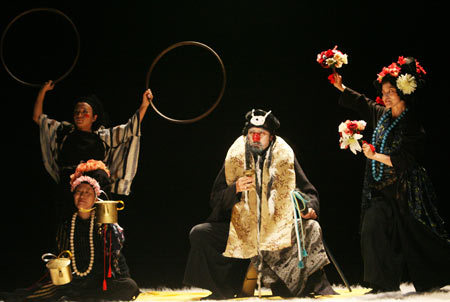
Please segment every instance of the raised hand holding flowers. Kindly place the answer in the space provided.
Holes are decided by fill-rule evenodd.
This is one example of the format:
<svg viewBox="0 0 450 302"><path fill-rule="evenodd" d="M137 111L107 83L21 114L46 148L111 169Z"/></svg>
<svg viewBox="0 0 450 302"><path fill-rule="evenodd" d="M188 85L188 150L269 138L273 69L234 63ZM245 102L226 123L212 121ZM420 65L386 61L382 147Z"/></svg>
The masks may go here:
<svg viewBox="0 0 450 302"><path fill-rule="evenodd" d="M329 49L325 51L323 51L317 55L317 61L322 67L327 69L330 68L334 71L333 72L329 77L328 75L328 79L333 85L334 81L334 77L335 69L337 68L341 68L344 64L348 64L348 56L337 49L337 45L333 49Z"/></svg>
<svg viewBox="0 0 450 302"><path fill-rule="evenodd" d="M360 133L366 128L366 122L362 120L358 121L352 121L348 120L343 122L339 125L338 130L340 135L340 139L339 141L341 149L346 149L350 148L350 149L355 155L357 151L361 152L362 150L359 140L364 136Z"/></svg>

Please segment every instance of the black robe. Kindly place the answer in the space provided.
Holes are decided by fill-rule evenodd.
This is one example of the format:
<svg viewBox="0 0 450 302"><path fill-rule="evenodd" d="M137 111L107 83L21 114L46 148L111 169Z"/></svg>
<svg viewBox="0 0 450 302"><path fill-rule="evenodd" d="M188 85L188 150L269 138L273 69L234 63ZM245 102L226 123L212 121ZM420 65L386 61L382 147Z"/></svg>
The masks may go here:
<svg viewBox="0 0 450 302"><path fill-rule="evenodd" d="M390 156L393 166L385 166L381 181L376 181L372 175L372 160L367 160L362 199L361 236L361 249L364 266L364 280L370 287L385 290L398 290L401 281L412 281L417 291L422 291L450 284L450 243L444 223L438 214L435 206L436 198L431 182L422 164L424 152L425 133L414 111L411 108L387 136L384 152ZM382 115L388 110L353 90L346 88L339 99L340 105L357 111L374 129ZM385 121L385 126L391 125L393 118L389 115ZM381 129L378 135L384 135ZM377 139L377 147L381 139Z"/></svg>

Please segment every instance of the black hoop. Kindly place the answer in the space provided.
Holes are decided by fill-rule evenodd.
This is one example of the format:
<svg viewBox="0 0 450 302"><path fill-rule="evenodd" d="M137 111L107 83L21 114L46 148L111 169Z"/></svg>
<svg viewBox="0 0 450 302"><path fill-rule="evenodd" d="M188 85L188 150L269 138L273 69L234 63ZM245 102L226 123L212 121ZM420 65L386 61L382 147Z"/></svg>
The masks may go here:
<svg viewBox="0 0 450 302"><path fill-rule="evenodd" d="M17 20L26 15L34 12L45 11L54 13L59 15L65 18L71 25L75 33L77 41L77 50L76 55L72 64L68 70L61 76L52 82L57 83L63 79L72 71L78 60L80 52L80 38L79 33L75 25L70 18L58 9L50 8L34 8L23 12L17 16L8 24L3 33L1 38L0 47L0 55L1 61L5 69L10 75L13 78L19 82L25 85L33 87L38 87L42 86L42 83L32 83L22 80L13 74L6 65L3 53L4 43L5 36L9 29Z"/></svg>
<svg viewBox="0 0 450 302"><path fill-rule="evenodd" d="M202 119L208 115L216 108L220 101L223 95L225 90L226 80L226 73L224 65L221 59L217 53L213 49L206 45L202 43L194 41L184 41L182 42L178 42L167 48L158 55L153 62L147 74L146 81L146 88L149 89L149 80L152 72L157 62L168 52L173 49L181 46L185 46L190 45L199 46L206 49L212 53L216 57L220 64L222 70L223 78L222 82L222 86L217 99L213 105L204 113L194 118L185 120L180 120L171 118L165 115L158 110L154 104L152 100L149 101L154 110L162 117L172 122L177 123L183 124L192 123L198 121Z"/></svg>

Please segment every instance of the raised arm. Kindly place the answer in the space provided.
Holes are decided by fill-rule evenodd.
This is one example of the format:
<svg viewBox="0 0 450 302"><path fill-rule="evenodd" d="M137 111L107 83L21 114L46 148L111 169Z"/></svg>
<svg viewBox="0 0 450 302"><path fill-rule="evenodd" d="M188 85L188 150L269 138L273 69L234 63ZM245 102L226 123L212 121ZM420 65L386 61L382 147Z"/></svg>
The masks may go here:
<svg viewBox="0 0 450 302"><path fill-rule="evenodd" d="M34 106L33 115L33 121L37 124L39 124L39 118L43 112L43 104L45 96L47 91L53 90L54 86L54 82L50 80L45 83L41 88L38 93Z"/></svg>
<svg viewBox="0 0 450 302"><path fill-rule="evenodd" d="M140 122L142 122L151 100L153 99L153 95L150 89L148 89L144 92L141 105L139 109L139 116Z"/></svg>

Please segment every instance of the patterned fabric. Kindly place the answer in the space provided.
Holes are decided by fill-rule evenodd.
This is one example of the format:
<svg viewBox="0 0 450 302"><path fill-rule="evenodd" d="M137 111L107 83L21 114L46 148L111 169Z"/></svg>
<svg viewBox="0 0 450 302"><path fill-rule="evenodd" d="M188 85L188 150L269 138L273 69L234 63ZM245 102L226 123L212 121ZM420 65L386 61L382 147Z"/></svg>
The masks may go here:
<svg viewBox="0 0 450 302"><path fill-rule="evenodd" d="M450 240L443 221L436 210L437 197L430 179L425 169L420 163L421 152L424 142L424 133L411 109L407 115L389 132L384 148L384 153L391 156L393 167L384 165L383 178L378 182L373 179L372 172L371 160L367 160L362 194L361 217L365 216L365 211L378 199L383 199L381 190L392 185L396 187L395 198L402 201L408 208L413 217L440 237L450 243ZM346 88L339 101L341 105L356 110L374 127L382 115L388 110L384 107L379 105L353 90ZM376 137L376 145L380 144L388 128L393 122L392 115L384 120Z"/></svg>
<svg viewBox="0 0 450 302"><path fill-rule="evenodd" d="M291 238L293 215L293 209L290 198L290 192L295 189L294 153L287 143L278 136L267 151L266 156L256 163L246 150L246 138L242 135L234 143L228 151L225 161L225 175L228 186L235 183L238 178L244 176L245 169L255 169L256 179L256 190L251 190L242 194L240 202L236 203L233 207L227 246L223 256L238 258L249 258L258 254L258 241L260 250L273 251L291 246ZM262 220L257 221L259 215ZM260 230L258 235L258 224ZM261 207L258 208L258 201Z"/></svg>
<svg viewBox="0 0 450 302"><path fill-rule="evenodd" d="M303 269L298 266L298 248L296 244L278 251L262 251L262 283L268 287L279 279L281 279L293 295L300 296L304 289L309 276L318 270L322 269L326 265L330 263L323 245L322 238L321 229L318 222L314 220L303 220L303 225L306 234L305 239L305 245L308 255L302 260L306 263ZM260 262L258 256L250 259L252 263L257 268ZM296 242L295 234L293 231L291 241Z"/></svg>
<svg viewBox="0 0 450 302"><path fill-rule="evenodd" d="M419 168L404 173L400 179L400 183L398 191L400 192L399 196L406 196L407 203L411 213L418 221L430 229L441 238L445 240L450 244L450 237L445 227L445 222L440 216L435 206L434 206L437 202L437 197L432 183L426 171L423 167L417 167Z"/></svg>
<svg viewBox="0 0 450 302"><path fill-rule="evenodd" d="M137 111L129 120L126 124L120 125L110 128L100 128L94 132L106 146L106 151L104 161L111 173L111 178L113 181L112 192L118 194L129 195L132 181L136 173L139 155L140 137L140 127L139 114ZM67 122L61 122L48 118L44 113L39 117L41 150L44 164L47 171L56 182L60 183L60 168L58 165L58 157L64 143L65 137L75 130L75 126Z"/></svg>
<svg viewBox="0 0 450 302"><path fill-rule="evenodd" d="M96 224L94 228L95 235L94 236L95 255L94 268L92 274L104 271L104 262L103 264L104 251L106 254L106 258L109 259L109 248L111 245L111 257L112 273L114 277L128 277L129 275L128 267L122 263L122 256L121 252L125 239L123 229L117 224ZM89 248L88 226L87 222L77 218L76 223L77 230L84 229L82 234L76 231L75 234L75 248L77 260L77 265L81 271L85 271L89 262L90 253ZM58 253L65 250L70 250L70 230L71 226L70 221L67 221L62 224L58 230L56 238L57 249ZM106 227L107 232L104 231Z"/></svg>

